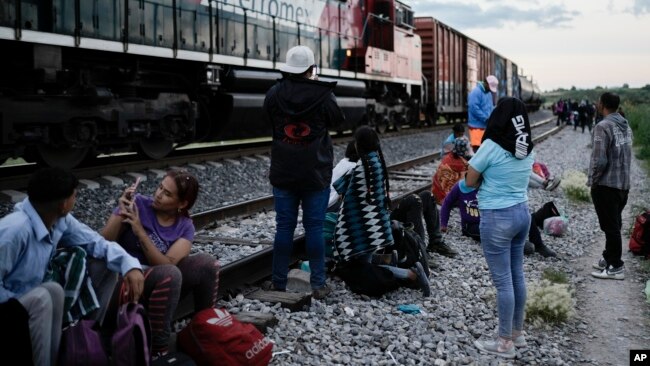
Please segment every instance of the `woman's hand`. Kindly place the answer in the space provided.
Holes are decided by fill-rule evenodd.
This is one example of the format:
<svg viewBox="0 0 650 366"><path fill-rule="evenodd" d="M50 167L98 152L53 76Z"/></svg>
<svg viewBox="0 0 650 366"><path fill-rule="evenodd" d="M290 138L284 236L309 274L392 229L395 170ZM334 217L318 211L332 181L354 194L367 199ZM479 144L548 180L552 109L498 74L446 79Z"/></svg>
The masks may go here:
<svg viewBox="0 0 650 366"><path fill-rule="evenodd" d="M118 206L120 210L120 214L124 216L124 215L133 210L134 206L134 202L135 192L136 187L132 186L126 188L118 200Z"/></svg>
<svg viewBox="0 0 650 366"><path fill-rule="evenodd" d="M141 235L148 236L140 220L139 215L139 211L137 206L132 204L131 206L126 208L122 216L124 218L122 222L130 225L134 234L139 238Z"/></svg>

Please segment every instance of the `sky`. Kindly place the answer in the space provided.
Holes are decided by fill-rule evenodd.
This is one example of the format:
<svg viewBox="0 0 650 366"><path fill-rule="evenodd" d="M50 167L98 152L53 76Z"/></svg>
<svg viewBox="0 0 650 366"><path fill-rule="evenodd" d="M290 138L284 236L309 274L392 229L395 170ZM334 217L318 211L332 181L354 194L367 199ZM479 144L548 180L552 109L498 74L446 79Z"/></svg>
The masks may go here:
<svg viewBox="0 0 650 366"><path fill-rule="evenodd" d="M641 87L650 83L650 0L575 0L571 1L545 0L413 0L405 2L412 6L416 16L431 16L490 48L515 63L538 84L542 91L549 91L559 88L570 88L619 87L626 83L631 87Z"/></svg>

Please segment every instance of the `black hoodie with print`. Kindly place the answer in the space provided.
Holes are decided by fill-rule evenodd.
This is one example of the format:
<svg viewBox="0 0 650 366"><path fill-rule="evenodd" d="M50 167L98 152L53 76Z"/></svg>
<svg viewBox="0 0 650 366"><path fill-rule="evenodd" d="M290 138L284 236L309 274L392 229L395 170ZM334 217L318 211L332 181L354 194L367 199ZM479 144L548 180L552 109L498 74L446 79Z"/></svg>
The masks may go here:
<svg viewBox="0 0 650 366"><path fill-rule="evenodd" d="M337 84L294 77L283 77L267 93L264 103L264 109L273 127L273 138L271 154L270 182L275 187L284 189L303 190L317 190L329 187L333 168L333 146L327 129L334 128L343 122L345 118L332 91Z"/></svg>

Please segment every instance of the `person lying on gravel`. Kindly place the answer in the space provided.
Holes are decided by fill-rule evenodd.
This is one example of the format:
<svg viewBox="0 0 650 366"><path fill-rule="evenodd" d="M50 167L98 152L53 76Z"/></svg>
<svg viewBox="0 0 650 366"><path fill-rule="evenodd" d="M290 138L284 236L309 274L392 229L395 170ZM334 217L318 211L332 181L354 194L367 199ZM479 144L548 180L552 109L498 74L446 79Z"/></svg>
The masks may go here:
<svg viewBox="0 0 650 366"><path fill-rule="evenodd" d="M117 244L106 240L98 233L76 219L71 213L76 201L77 178L70 172L57 168L44 168L34 173L28 183L27 198L15 205L14 211L0 220L0 303L17 300L28 314L33 365L56 365L64 314L64 298L73 295L58 283L50 281L44 282L51 260L60 249L80 248L86 252L86 264L96 298L91 304L95 310L83 316L102 322L119 273L124 276L126 295L129 301L137 302L143 290L144 279L140 263ZM17 345L12 350L29 349L29 345L21 344L23 338L3 337ZM74 273L74 277L84 276L84 273ZM3 328L6 333L9 328Z"/></svg>
<svg viewBox="0 0 650 366"><path fill-rule="evenodd" d="M359 159L355 167L334 183L334 187L342 197L342 202L337 219L334 240L334 254L338 266L354 260L360 260L366 262L371 262L373 253L378 252L394 244L391 226L388 173L377 133L371 127L361 126L355 132L355 144ZM424 296L430 296L429 280L422 266L418 261L413 268L407 269L388 264L380 265L391 272L395 278L418 284L423 292Z"/></svg>
<svg viewBox="0 0 650 366"><path fill-rule="evenodd" d="M152 197L136 194L136 184L125 189L120 198L118 204L101 232L106 239L117 241L126 251L138 259L145 270L144 290L141 302L145 307L151 320L152 342L152 355L155 359L168 351L172 319L179 300L189 294L193 295L195 311L214 307L217 298L219 263L214 257L205 253L189 255L195 232L195 228L189 216L189 211L195 202L199 191L199 185L195 177L186 171L172 170L167 172ZM121 288L117 285L116 292Z"/></svg>
<svg viewBox="0 0 650 366"><path fill-rule="evenodd" d="M440 220L440 232L446 232L448 225L451 210L455 207L459 207L462 234L479 242L481 241L479 226L480 222L480 215L478 207L477 194L477 189L468 187L463 179L454 186L443 202L441 209ZM548 210L546 205L535 213L531 214L531 223L528 235L528 240L525 244L524 249L524 254L529 255L537 252L544 257L556 257L556 253L546 246L543 241L539 229L543 227L543 223L544 219L554 216L560 216L552 202L549 202L557 213L553 214Z"/></svg>

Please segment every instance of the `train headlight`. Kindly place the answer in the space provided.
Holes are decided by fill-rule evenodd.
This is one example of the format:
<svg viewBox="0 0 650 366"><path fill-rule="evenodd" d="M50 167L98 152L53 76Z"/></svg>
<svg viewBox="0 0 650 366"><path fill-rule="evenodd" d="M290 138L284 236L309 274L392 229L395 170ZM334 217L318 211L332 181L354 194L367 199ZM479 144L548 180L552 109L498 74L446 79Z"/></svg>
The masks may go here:
<svg viewBox="0 0 650 366"><path fill-rule="evenodd" d="M221 68L217 65L208 65L205 70L205 78L206 76L205 83L206 85L215 86L221 85L220 84L220 72Z"/></svg>
<svg viewBox="0 0 650 366"><path fill-rule="evenodd" d="M352 51L351 49L347 49L346 51L346 55L347 57L351 57L352 55Z"/></svg>

